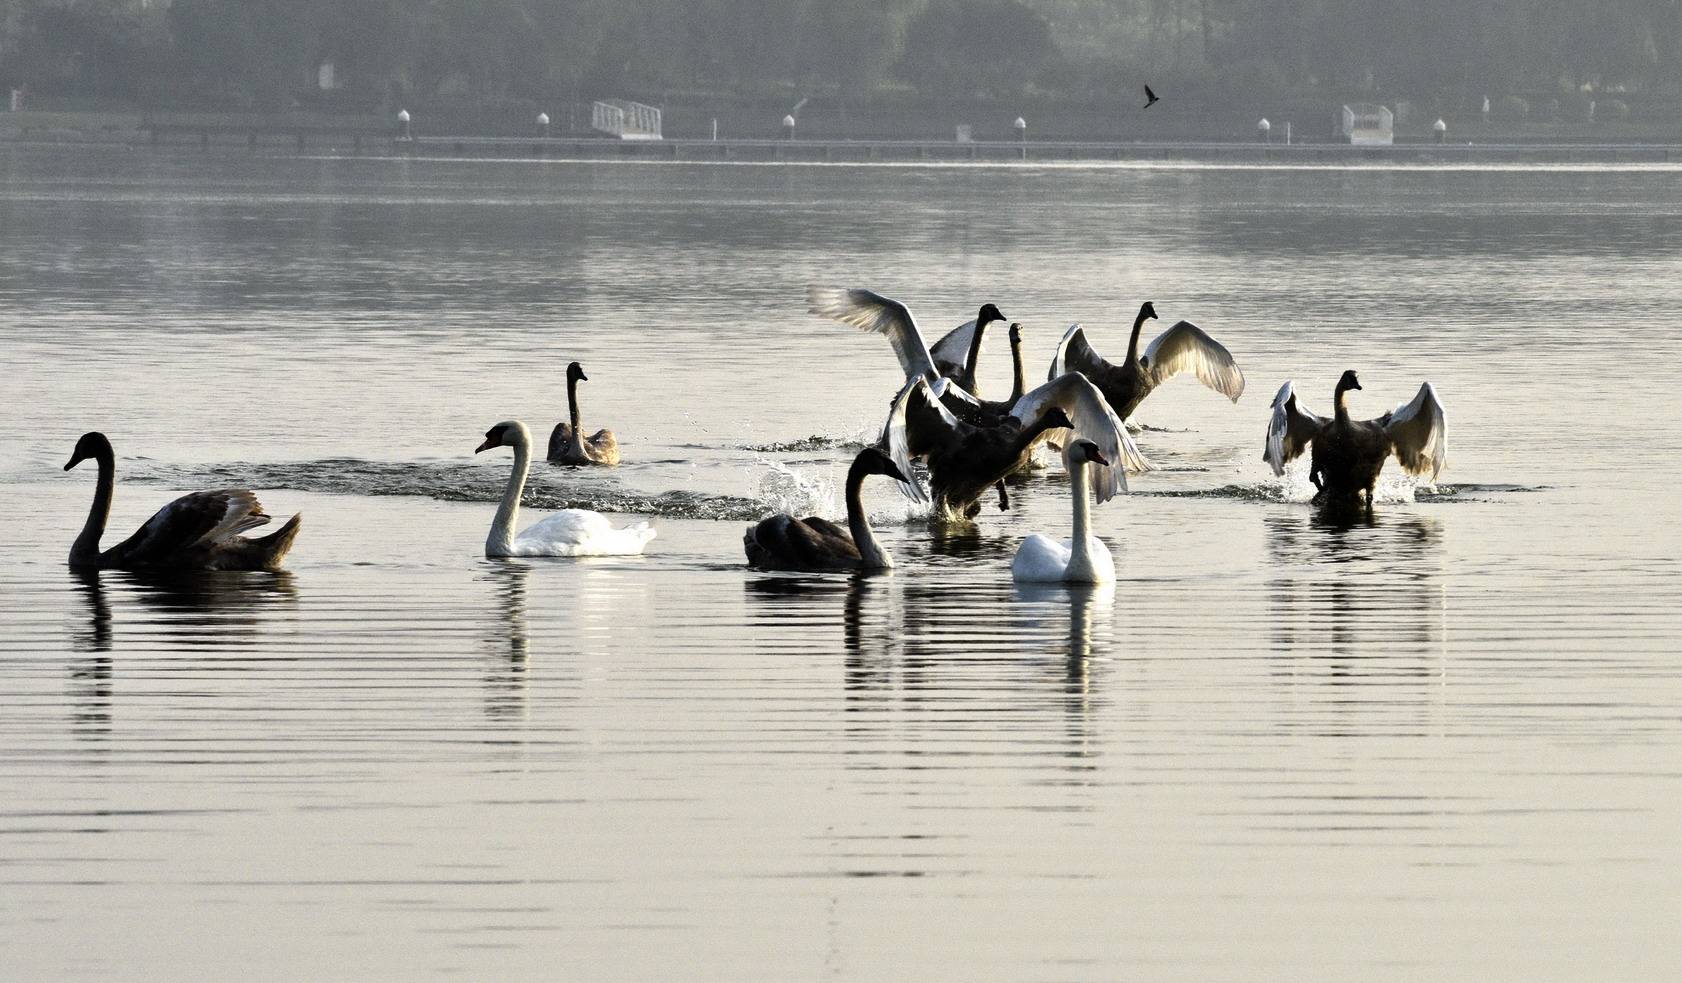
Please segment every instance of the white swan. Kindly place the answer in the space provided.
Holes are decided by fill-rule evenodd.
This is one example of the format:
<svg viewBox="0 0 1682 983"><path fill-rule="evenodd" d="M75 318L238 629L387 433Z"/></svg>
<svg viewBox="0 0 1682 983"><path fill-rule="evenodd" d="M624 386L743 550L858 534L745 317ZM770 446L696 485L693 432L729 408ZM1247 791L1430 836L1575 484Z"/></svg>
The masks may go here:
<svg viewBox="0 0 1682 983"><path fill-rule="evenodd" d="M1110 550L1102 540L1090 534L1087 466L1089 462L1108 467L1110 462L1103 457L1096 444L1081 439L1072 443L1065 452L1073 500L1073 538L1060 543L1040 534L1030 535L1021 545L1012 563L1013 580L1020 582L1050 582L1100 584L1114 582L1115 566Z"/></svg>
<svg viewBox="0 0 1682 983"><path fill-rule="evenodd" d="M486 557L567 557L641 554L646 546L658 533L645 522L622 528L614 528L605 516L593 511L566 509L548 516L515 535L514 527L529 469L532 440L527 427L519 421L505 421L492 427L474 453L502 446L513 447L514 467L486 541Z"/></svg>

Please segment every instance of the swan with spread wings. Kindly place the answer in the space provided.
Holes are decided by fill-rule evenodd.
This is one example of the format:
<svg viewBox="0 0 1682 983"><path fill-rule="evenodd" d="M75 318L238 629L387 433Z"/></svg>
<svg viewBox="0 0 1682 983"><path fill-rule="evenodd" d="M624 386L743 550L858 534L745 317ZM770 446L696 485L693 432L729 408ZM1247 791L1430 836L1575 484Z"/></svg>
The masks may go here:
<svg viewBox="0 0 1682 983"><path fill-rule="evenodd" d="M1096 385L1119 417L1126 421L1151 392L1178 374L1192 371L1204 385L1237 403L1245 388L1244 376L1227 349L1191 322L1180 320L1153 340L1140 355L1139 344L1144 321L1157 318L1153 303L1143 303L1134 321L1125 358L1119 365L1107 361L1091 347L1082 324L1072 324L1057 347L1047 378L1055 378L1072 371L1082 372Z"/></svg>
<svg viewBox="0 0 1682 983"><path fill-rule="evenodd" d="M1334 391L1334 417L1327 419L1299 406L1292 382L1286 381L1274 399L1264 455L1276 475L1283 475L1285 464L1311 449L1311 480L1318 490L1314 502L1359 503L1363 497L1368 511L1372 508L1373 490L1386 460L1393 454L1407 473L1417 475L1429 474L1434 482L1446 463L1446 416L1433 385L1425 381L1413 400L1373 420L1353 421L1348 405L1348 392L1362 389L1354 369L1343 372Z"/></svg>

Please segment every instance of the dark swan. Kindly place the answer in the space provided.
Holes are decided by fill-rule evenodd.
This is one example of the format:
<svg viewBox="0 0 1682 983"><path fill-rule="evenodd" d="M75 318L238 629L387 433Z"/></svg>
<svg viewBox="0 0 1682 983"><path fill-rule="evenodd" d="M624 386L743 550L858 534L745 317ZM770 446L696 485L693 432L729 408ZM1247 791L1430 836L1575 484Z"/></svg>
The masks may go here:
<svg viewBox="0 0 1682 983"><path fill-rule="evenodd" d="M1335 414L1330 420L1299 408L1291 381L1285 383L1274 398L1264 457L1276 475L1283 475L1285 463L1312 449L1310 478L1319 490L1314 502L1358 503L1364 495L1366 508L1371 509L1374 487L1387 458L1393 453L1407 473L1419 476L1429 472L1434 482L1446 461L1446 416L1432 384L1425 381L1413 400L1374 420L1352 421L1347 404L1347 392L1362 388L1353 369L1342 374L1334 392Z"/></svg>
<svg viewBox="0 0 1682 983"><path fill-rule="evenodd" d="M260 538L247 538L240 534L271 522L251 490L233 489L199 492L181 496L158 511L130 538L102 552L98 546L108 522L114 493L115 463L113 447L103 433L91 432L81 436L64 470L68 471L90 458L97 462L98 474L95 495L85 526L71 547L69 565L80 568L206 570L278 570L301 528L301 514L295 515L274 533Z"/></svg>
<svg viewBox="0 0 1682 983"><path fill-rule="evenodd" d="M862 571L890 569L893 565L892 558L877 542L861 501L860 488L866 475L879 474L903 481L905 477L890 459L876 448L865 448L859 452L850 468L845 485L848 530L843 530L822 518L812 517L797 519L787 514L774 515L749 528L743 539L748 565L767 570L802 571Z"/></svg>
<svg viewBox="0 0 1682 983"><path fill-rule="evenodd" d="M583 434L577 397L577 382L589 380L578 361L569 364L567 371L567 388L570 422L558 423L551 433L547 457L550 462L568 465L598 465L613 466L620 463L620 452L616 437L612 431L603 429L586 438Z"/></svg>
<svg viewBox="0 0 1682 983"><path fill-rule="evenodd" d="M1081 374L1071 373L1023 395L998 422L971 423L957 417L935 396L926 380L917 379L895 398L886 430L890 455L903 474L910 476L912 459L926 459L935 513L944 517L973 517L979 510L978 500L985 491L1024 466L1040 442L1054 437L1067 442L1067 430L1096 443L1104 459L1120 464L1138 453L1117 417L1106 406L1101 395ZM1122 467L1097 467L1094 484L1100 501L1106 501L1127 487ZM925 501L930 497L909 477L901 486L914 500Z"/></svg>
<svg viewBox="0 0 1682 983"><path fill-rule="evenodd" d="M1057 349L1047 378L1054 378L1071 371L1082 372L1097 386L1118 416L1126 421L1151 392L1173 376L1192 370L1203 384L1237 402L1245 387L1244 377L1228 350L1192 323L1181 320L1153 340L1141 356L1138 347L1144 321L1158 317L1151 302L1143 303L1134 322L1125 359L1120 365L1105 361L1088 343L1083 326L1077 323L1069 328Z"/></svg>

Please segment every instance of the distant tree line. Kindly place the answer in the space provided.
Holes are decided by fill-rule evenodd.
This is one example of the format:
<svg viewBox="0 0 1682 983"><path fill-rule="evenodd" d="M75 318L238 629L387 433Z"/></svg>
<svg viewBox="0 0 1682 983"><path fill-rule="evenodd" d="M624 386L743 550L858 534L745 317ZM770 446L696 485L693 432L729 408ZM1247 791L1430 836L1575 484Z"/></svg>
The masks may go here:
<svg viewBox="0 0 1682 983"><path fill-rule="evenodd" d="M1428 99L1494 94L1621 89L1674 96L1682 86L1682 0L567 0L0 0L0 84L50 96L84 97L158 106L275 110L302 104L351 109L389 108L396 101L454 100L466 104L649 93L671 96L801 94L1003 100L1027 94L1133 98L1142 79L1204 95L1267 92L1360 92Z"/></svg>

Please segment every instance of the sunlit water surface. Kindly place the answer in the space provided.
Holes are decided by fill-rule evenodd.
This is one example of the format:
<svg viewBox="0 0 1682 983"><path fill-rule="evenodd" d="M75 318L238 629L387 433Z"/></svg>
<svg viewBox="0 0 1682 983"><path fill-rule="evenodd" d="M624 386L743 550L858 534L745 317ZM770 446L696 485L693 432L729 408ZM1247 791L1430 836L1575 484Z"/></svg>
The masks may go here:
<svg viewBox="0 0 1682 983"><path fill-rule="evenodd" d="M0 337L6 377L0 484L0 958L5 978L954 980L1672 979L1682 972L1682 539L1676 495L1681 449L1682 173L1667 169L1323 170L777 167L300 159L0 150ZM1198 322L1237 354L1250 385L1238 406L1181 379L1144 404L1140 445L1162 467L1094 515L1119 560L1114 591L1017 590L1007 566L1024 534L1068 530L1067 488L1054 468L970 528L934 532L888 487L866 495L898 569L877 578L767 576L742 567L743 526L778 508L838 517L845 461L879 424L899 371L885 342L803 313L808 282L869 285L909 301L933 335L992 300L1025 325L1035 375L1068 322L1084 320L1101 350L1121 351L1137 303ZM278 515L307 515L288 573L170 580L69 573L63 560L93 491L91 469L60 473L78 434L107 431L121 459L112 543L178 491L245 483ZM1450 466L1433 492L1392 475L1370 524L1318 517L1301 470L1275 481L1260 459L1268 399L1287 377L1322 412L1340 371L1361 371L1357 409L1376 416L1433 380L1449 410ZM537 467L527 506L586 505L660 527L647 557L601 561L487 561L480 553L509 457L470 453L491 423L520 417L542 438L565 413L564 368L584 362L584 422L617 430L627 463L607 474ZM1009 385L1002 336L983 366L992 396Z"/></svg>

